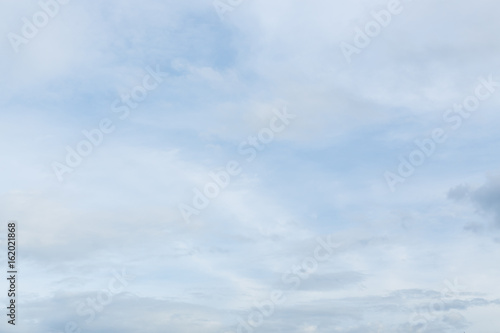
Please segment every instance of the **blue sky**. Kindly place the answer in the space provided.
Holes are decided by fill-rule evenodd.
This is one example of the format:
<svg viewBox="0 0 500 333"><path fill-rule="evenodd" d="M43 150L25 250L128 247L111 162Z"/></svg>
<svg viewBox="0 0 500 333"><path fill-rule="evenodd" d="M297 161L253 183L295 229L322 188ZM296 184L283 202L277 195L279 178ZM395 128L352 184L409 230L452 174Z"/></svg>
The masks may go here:
<svg viewBox="0 0 500 333"><path fill-rule="evenodd" d="M19 221L20 288L17 332L237 332L349 333L364 332L498 332L499 286L500 224L498 134L500 96L498 2L491 0L467 1L316 1L309 3L293 0L191 1L36 1L18 2L7 0L0 5L0 144L3 160L0 187L0 219ZM195 193L214 182L210 173L223 174L232 160L242 169L201 209L194 207ZM24 25L45 8L54 10L32 38L23 35ZM415 141L431 140L434 129L444 129L447 139L433 144L432 154L419 153ZM407 178L397 168L415 152L425 158ZM256 309L281 289L287 300L273 306L272 314ZM371 24L380 27L365 47L356 46L358 34ZM455 130L451 127L456 105L473 109ZM319 262L314 252L326 238L334 245L326 260ZM74 168L67 163L68 149L76 151L91 147ZM373 18L393 7L399 8L384 27ZM111 295L109 302L93 308L87 300L97 299ZM347 43L360 51L347 57L340 46ZM248 161L242 147L255 151L255 159ZM112 287L120 284L117 274L127 282L115 294ZM221 18L213 3L227 7ZM187 218L180 206L197 210ZM390 186L387 173L401 180ZM93 145L83 132L95 133ZM260 148L250 148L250 140L258 140ZM15 45L13 34L27 42ZM15 330L3 322L1 332ZM124 107L131 94L134 107ZM104 134L102 122L113 128Z"/></svg>

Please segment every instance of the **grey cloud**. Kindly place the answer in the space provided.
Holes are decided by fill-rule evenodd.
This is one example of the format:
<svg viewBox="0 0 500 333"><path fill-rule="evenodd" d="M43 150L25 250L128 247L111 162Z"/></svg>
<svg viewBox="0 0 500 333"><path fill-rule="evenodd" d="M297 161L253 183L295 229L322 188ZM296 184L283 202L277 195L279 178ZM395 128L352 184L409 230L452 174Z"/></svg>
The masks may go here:
<svg viewBox="0 0 500 333"><path fill-rule="evenodd" d="M493 214L495 227L500 227L500 179L496 178L489 178L486 183L476 188L469 185L463 184L453 188L448 193L448 198L457 202L470 202L476 206L481 213ZM481 228L476 224L468 224L465 229L477 232Z"/></svg>

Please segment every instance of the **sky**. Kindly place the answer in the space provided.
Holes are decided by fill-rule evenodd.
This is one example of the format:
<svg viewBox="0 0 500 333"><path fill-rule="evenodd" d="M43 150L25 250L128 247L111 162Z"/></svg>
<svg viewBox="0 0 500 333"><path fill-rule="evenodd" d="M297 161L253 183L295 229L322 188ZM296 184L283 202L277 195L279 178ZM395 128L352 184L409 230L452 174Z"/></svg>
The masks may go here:
<svg viewBox="0 0 500 333"><path fill-rule="evenodd" d="M500 114L499 2L494 0L351 0L320 0L308 2L293 0L142 0L59 0L23 1L3 0L0 5L0 139L2 158L0 178L1 264L7 276L7 223L16 220L18 277L16 327L3 315L0 332L95 333L169 332L240 333L371 333L498 332L500 304L500 160L498 156ZM1 301L6 314L8 284L4 279Z"/></svg>

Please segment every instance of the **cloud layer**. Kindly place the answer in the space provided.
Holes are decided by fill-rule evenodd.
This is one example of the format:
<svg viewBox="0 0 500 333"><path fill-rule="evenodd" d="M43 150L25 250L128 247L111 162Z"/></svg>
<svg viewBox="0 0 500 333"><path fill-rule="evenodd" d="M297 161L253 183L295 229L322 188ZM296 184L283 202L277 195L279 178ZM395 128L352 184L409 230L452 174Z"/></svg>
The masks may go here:
<svg viewBox="0 0 500 333"><path fill-rule="evenodd" d="M434 129L448 124L442 116L473 93L482 77L499 82L498 1L397 1L402 10L347 62L340 45L355 42L358 34L394 1L236 1L223 2L223 20L211 1L40 1L4 1L0 6L0 106L0 145L3 155L0 201L0 221L18 220L20 264L19 332L221 332L295 332L299 333L348 332L498 332L495 326L500 298L497 263L500 253L500 188L497 150L500 91L493 91L461 124L415 171L391 192L383 173L396 173L402 159L418 148L414 141L429 138ZM339 247L321 263L315 256L318 240L328 238ZM223 186L210 175L223 173L230 161L237 161L242 170ZM277 111L285 109L296 117L281 131L269 130ZM117 273L125 270L129 279L120 292L109 291ZM58 10L44 25L36 20L48 5ZM187 223L178 207L184 203L197 211ZM208 185L220 188L205 207L202 198ZM151 69L161 72L161 80L152 88ZM271 294L281 290L286 300L276 305ZM54 162L69 168L59 178ZM108 121L114 129L104 134L101 121ZM37 31L32 37L25 35L32 23ZM27 40L13 45L12 34ZM76 153L82 161L71 165Z"/></svg>

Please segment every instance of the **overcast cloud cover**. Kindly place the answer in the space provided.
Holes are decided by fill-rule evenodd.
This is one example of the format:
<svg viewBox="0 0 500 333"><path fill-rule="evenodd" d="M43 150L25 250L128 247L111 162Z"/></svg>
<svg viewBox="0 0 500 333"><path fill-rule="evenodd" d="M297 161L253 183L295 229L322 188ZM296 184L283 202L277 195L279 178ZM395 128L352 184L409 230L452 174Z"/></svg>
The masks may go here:
<svg viewBox="0 0 500 333"><path fill-rule="evenodd" d="M1 150L0 213L2 246L5 250L7 220L19 221L19 285L17 326L8 325L4 313L0 332L191 333L267 333L498 332L500 304L500 159L498 153L500 114L500 41L498 37L500 3L496 0L347 0L247 0L237 1L185 0L23 1L3 0L0 5L0 144ZM232 162L239 164L227 185L206 201L198 193ZM68 165L68 149L92 152ZM85 131L94 134L95 145L85 147ZM6 281L2 285L2 308L7 307ZM34 14L40 27L30 30ZM6 253L2 253L0 263L6 269ZM372 36L359 36L367 26ZM43 7L53 15L38 14Z"/></svg>

